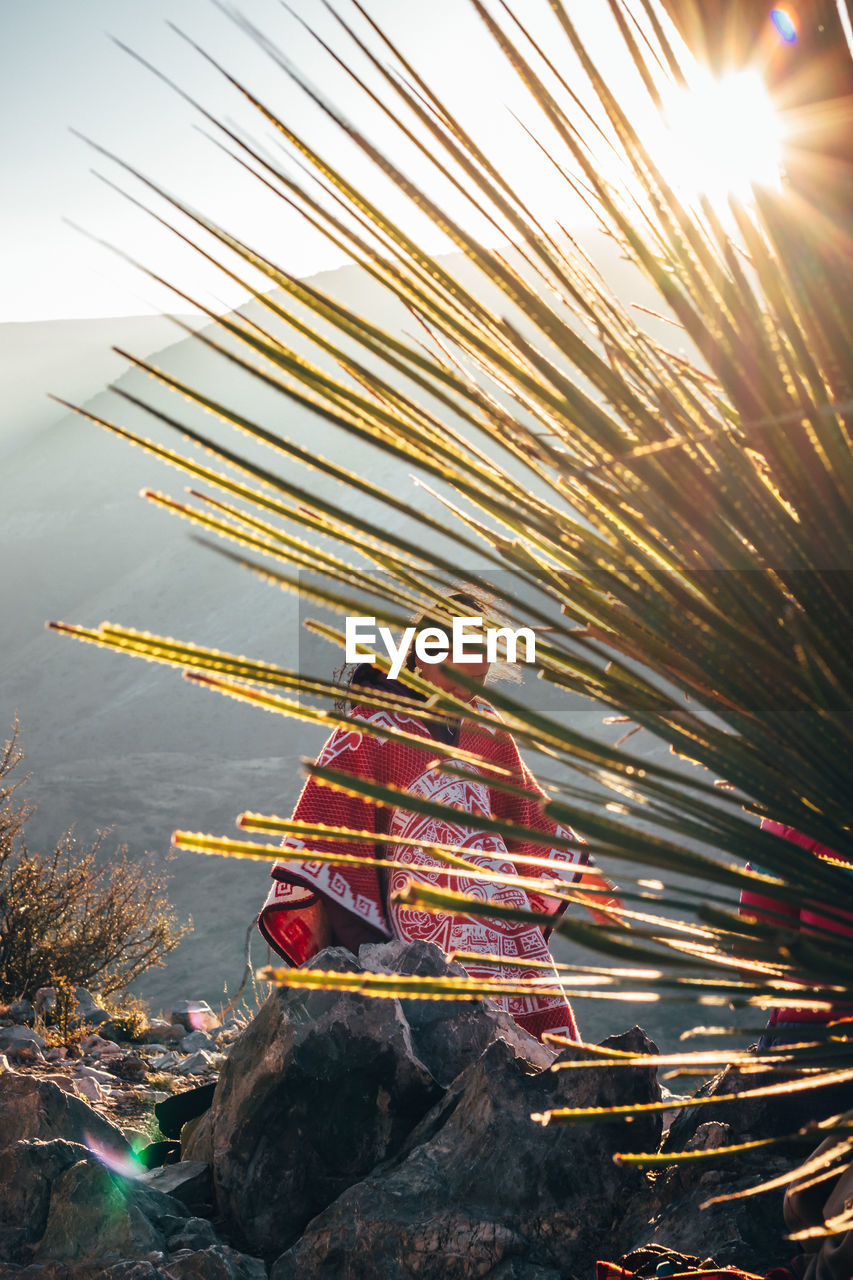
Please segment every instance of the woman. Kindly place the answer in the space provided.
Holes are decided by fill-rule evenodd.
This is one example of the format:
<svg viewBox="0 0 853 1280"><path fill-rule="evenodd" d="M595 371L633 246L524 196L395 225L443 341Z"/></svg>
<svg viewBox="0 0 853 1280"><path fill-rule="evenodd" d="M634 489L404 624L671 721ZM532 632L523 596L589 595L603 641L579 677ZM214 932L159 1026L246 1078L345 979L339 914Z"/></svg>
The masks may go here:
<svg viewBox="0 0 853 1280"><path fill-rule="evenodd" d="M553 965L546 941L552 927L421 911L395 901L395 893L411 881L450 889L498 903L544 912L556 922L566 903L517 886L447 875L445 866L416 842L461 846L472 868L602 889L610 896L613 887L594 870L582 844L568 850L551 848L548 836L579 837L545 817L540 805L543 796L496 711L480 693L459 686L450 662L422 663L411 650L406 665L436 687L460 699L490 722L486 728L464 718L452 724L432 721L416 707L423 698L364 663L352 677L351 688L366 685L413 701L411 712L370 709L353 698L352 725L335 730L321 752L317 763L461 810L458 818L434 818L397 807L378 806L308 780L299 798L293 819L375 833L374 855L405 864L405 869L351 868L310 861L310 850L363 854L370 844L286 836L283 846L306 849L306 861L277 863L271 872L274 882L259 918L259 927L270 945L294 965L302 964L324 947L339 942L355 952L362 942L394 939L435 941L446 954L456 951L502 957L500 964L463 961L471 977L516 982L549 974L547 969L517 968L513 962L533 960ZM545 1031L580 1039L572 1010L565 997L535 995L502 997L498 1002L525 1029L540 1038ZM489 770L467 764L465 777L446 772L436 762L437 742L449 748L441 757L452 764L455 750L484 757L493 766L511 771L508 780L524 791L521 796L490 785ZM542 842L514 841L510 850L500 836L477 825L480 817L493 817L542 832ZM425 741L423 748L360 732L361 723L403 731ZM458 668L481 686L490 667L482 653ZM470 614L482 615L482 607L472 595L456 593L449 599ZM525 856L551 859L550 868L525 865ZM421 619L417 626L447 626L439 620ZM601 906L619 908L619 900L607 895ZM591 910L595 919L611 923L612 916ZM383 836L399 838L384 848Z"/></svg>

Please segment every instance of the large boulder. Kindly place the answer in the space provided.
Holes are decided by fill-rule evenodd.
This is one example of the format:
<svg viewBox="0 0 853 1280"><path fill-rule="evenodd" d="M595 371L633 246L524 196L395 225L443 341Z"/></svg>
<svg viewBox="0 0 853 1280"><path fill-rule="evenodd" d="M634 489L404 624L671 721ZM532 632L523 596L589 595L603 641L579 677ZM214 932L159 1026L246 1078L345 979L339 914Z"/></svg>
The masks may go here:
<svg viewBox="0 0 853 1280"><path fill-rule="evenodd" d="M624 1210L626 1200L645 1187L643 1176L612 1162L616 1149L654 1150L660 1135L659 1116L640 1118L628 1129L618 1123L575 1126L532 1123L530 1115L565 1106L594 1107L659 1100L660 1094L653 1068L540 1071L507 1041L497 1040L458 1077L445 1096L412 1132L401 1150L342 1195L310 1223L303 1235L271 1268L271 1280L369 1280L470 1280L501 1276L543 1280L556 1275L588 1274ZM636 1054L656 1051L642 1031L637 1028L604 1043ZM570 1048L560 1058L574 1060L582 1050Z"/></svg>
<svg viewBox="0 0 853 1280"><path fill-rule="evenodd" d="M160 1219L164 1216L175 1218L181 1215L181 1206L163 1196L150 1217L151 1204L146 1200L140 1203L136 1186L116 1176L81 1150L80 1158L57 1177L50 1187L50 1203L44 1232L35 1249L35 1257L60 1260L109 1256L139 1257L164 1248L165 1240Z"/></svg>
<svg viewBox="0 0 853 1280"><path fill-rule="evenodd" d="M58 1139L46 1141L22 1139L0 1150L0 1256L21 1264L34 1260L57 1261L111 1257L139 1257L165 1248L169 1237L185 1227L189 1213L177 1200L112 1172L79 1143Z"/></svg>
<svg viewBox="0 0 853 1280"><path fill-rule="evenodd" d="M22 1268L15 1266L4 1267L0 1261L0 1280L267 1280L267 1269L262 1261L240 1253L225 1244L215 1244L199 1249L182 1249L166 1254L155 1252L145 1259L98 1259L33 1263Z"/></svg>
<svg viewBox="0 0 853 1280"><path fill-rule="evenodd" d="M44 1039L31 1028L25 1025L16 1024L6 1027L0 1028L0 1052L12 1061L18 1059L32 1061L39 1061L43 1060L46 1043Z"/></svg>
<svg viewBox="0 0 853 1280"><path fill-rule="evenodd" d="M795 1080L779 1069L761 1071L748 1065L742 1066L730 1065L706 1082L693 1096L715 1099L709 1106L684 1108L675 1116L663 1143L662 1150L674 1152L688 1148L690 1140L699 1126L710 1120L728 1125L733 1143L745 1142L753 1138L777 1138L796 1133L803 1126L847 1110L851 1103L851 1085L847 1081L798 1092L793 1088L763 1097L742 1097L738 1095ZM716 1101L730 1096L731 1101Z"/></svg>
<svg viewBox="0 0 853 1280"><path fill-rule="evenodd" d="M56 1138L86 1146L94 1141L119 1156L128 1154L129 1145L122 1131L77 1097L61 1089L53 1082L18 1072L0 1071L0 1146L5 1147L23 1139L36 1139L46 1142Z"/></svg>
<svg viewBox="0 0 853 1280"><path fill-rule="evenodd" d="M28 1260L34 1246L43 1235L46 1225L53 1183L80 1158L82 1149L75 1144L56 1139L52 1141L19 1141L0 1150L0 1257L14 1262Z"/></svg>
<svg viewBox="0 0 853 1280"><path fill-rule="evenodd" d="M847 1083L797 1093L793 1090L762 1097L742 1097L743 1093L778 1084L786 1078L782 1072L754 1071L731 1065L704 1084L694 1096L711 1099L709 1105L684 1108L677 1113L661 1145L662 1153L705 1151L702 1161L673 1164L649 1182L645 1196L638 1196L628 1208L615 1244L616 1252L632 1250L651 1243L702 1257L711 1255L719 1266L734 1265L763 1274L772 1267L783 1265L795 1251L786 1236L782 1209L784 1186L757 1195L745 1194L764 1182L789 1174L809 1152L800 1142L713 1156L717 1149L768 1139L778 1140L824 1117L848 1108L851 1094Z"/></svg>
<svg viewBox="0 0 853 1280"><path fill-rule="evenodd" d="M489 999L476 1001L402 999L399 1004L409 1027L415 1052L438 1082L446 1087L468 1066L479 1058L488 1045L499 1039L516 1046L523 1057L540 1068L549 1066L556 1056L556 1050L547 1047L521 1028L513 1018ZM469 977L459 963L449 963L441 950L435 944L421 941L409 942L395 940L384 944L364 944L359 950L359 966L368 972L413 975L428 977L444 976Z"/></svg>
<svg viewBox="0 0 853 1280"><path fill-rule="evenodd" d="M208 1123L213 1156L215 1197L218 1209L256 1252L273 1258L287 1248L316 1214L400 1147L411 1130L442 1094L440 1088L414 1051L409 1028L398 1001L360 997L351 993L277 989L233 1047L218 1081ZM336 947L319 954L312 967L356 972L360 968L353 954Z"/></svg>

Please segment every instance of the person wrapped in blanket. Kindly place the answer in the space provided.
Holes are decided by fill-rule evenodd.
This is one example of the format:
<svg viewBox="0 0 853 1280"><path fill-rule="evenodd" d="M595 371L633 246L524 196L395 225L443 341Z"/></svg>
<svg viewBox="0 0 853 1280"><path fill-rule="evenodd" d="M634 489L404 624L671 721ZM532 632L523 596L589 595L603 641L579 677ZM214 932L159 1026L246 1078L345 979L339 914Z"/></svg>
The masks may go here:
<svg viewBox="0 0 853 1280"><path fill-rule="evenodd" d="M423 844L460 846L471 869L546 881L558 878L568 885L600 891L589 911L598 922L613 922L607 910L621 907L612 886L593 866L581 839L546 816L541 805L544 795L488 699L454 681L455 670L448 661L422 662L411 649L405 666L471 707L472 718L437 722L417 706L426 700L370 663L361 663L351 679L350 724L331 733L318 758L318 764L393 788L400 793L399 805L379 805L308 779L295 807L294 820L372 833L374 842L286 836L282 846L305 850L305 860L276 862L271 873L273 883L257 924L270 946L293 965L301 965L326 946L340 944L357 954L360 944L392 939L433 941L446 953L474 953L500 959L462 961L470 977L518 983L545 976L560 990L547 939L567 903L516 885L454 875ZM394 895L413 881L548 915L547 926L420 910L397 901ZM502 996L498 1002L526 1030L539 1038L546 1032L580 1039L572 1008L564 995L537 995L532 984L529 995ZM350 867L312 861L311 850L393 859L401 868ZM411 700L411 712L371 708L358 702L358 688L365 687ZM477 820L497 818L542 834L507 843ZM490 668L485 655L469 643L463 674L481 686ZM407 796L437 802L460 811L458 818L438 818L407 809ZM482 617L486 610L471 593L453 593L447 606L466 618ZM361 724L411 735L407 743L361 731ZM484 767L466 762L461 776L454 753L473 753L489 762ZM447 619L419 618L414 625L448 628ZM514 792L491 785L498 775L515 785ZM574 842L571 847L554 847L549 841L557 836ZM547 967L518 967L517 961L535 961ZM547 859L547 866L526 863L531 858ZM509 773L490 775L489 764Z"/></svg>
<svg viewBox="0 0 853 1280"><path fill-rule="evenodd" d="M853 914L844 913L844 919L826 917L813 907L783 903L750 890L742 890L739 911L742 916L802 931L830 943L833 936L853 937ZM817 1029L841 1016L853 1016L853 1009L837 1010L815 1010L791 1007L772 1009L764 1034L758 1044L759 1050L809 1040ZM762 819L761 828L813 852L818 857L839 861L838 855L793 828L768 819ZM762 872L763 868L747 863L747 870Z"/></svg>

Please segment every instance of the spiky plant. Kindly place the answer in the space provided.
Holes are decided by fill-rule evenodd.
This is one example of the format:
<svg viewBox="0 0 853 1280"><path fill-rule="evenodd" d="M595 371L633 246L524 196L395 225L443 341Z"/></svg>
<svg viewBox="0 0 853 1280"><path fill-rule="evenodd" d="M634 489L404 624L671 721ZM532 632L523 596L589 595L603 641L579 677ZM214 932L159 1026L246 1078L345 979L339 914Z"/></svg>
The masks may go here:
<svg viewBox="0 0 853 1280"><path fill-rule="evenodd" d="M424 341L384 329L325 296L126 164L124 170L197 226L196 246L254 298L263 321L209 314L222 336L199 339L264 385L339 429L340 451L327 460L141 359L133 363L174 396L171 411L123 394L195 445L169 449L99 417L92 420L191 477L193 501L150 492L147 498L232 544L228 552L272 583L332 609L402 625L412 610L436 612L465 556L493 571L499 608L514 624L551 627L536 649L540 677L557 693L581 693L702 767L692 771L651 761L630 742L614 748L505 691L491 697L518 742L552 758L549 816L582 832L596 858L621 864L625 912L607 929L564 918L557 929L617 961L598 974L628 998L638 976L663 998L696 999L760 1012L776 1005L842 1002L853 996L853 939L834 938L832 952L778 924L739 920L731 893L756 885L783 903L815 902L836 919L853 903L847 872L759 829L759 817L781 820L849 859L853 599L846 588L853 550L850 391L853 381L850 260L825 228L813 233L789 191L762 189L722 213L705 197L684 198L630 118L622 89L602 76L561 0L541 5L551 27L543 44L528 7L470 3L528 93L530 134L571 193L580 193L605 233L654 288L691 354L671 351L610 289L561 225L543 220L358 2L339 29L382 87L372 98L413 162L406 168L335 110L246 18L235 19L361 153L463 256L453 261L431 254L266 101L221 66L222 78L278 132L285 159L255 145L206 108L198 108L239 163L356 262L420 324ZM341 717L316 705L340 694L336 682L106 623L96 630L56 623L56 628L84 641L177 666L194 682L275 712L334 727ZM653 0L607 0L620 39L649 105L686 75L685 57ZM300 826L272 815L242 814L239 825L270 842L176 832L177 848L256 859L286 858L277 842L285 834L354 840L365 833ZM351 985L368 994L474 997L488 990L481 982L275 970L265 975L287 985ZM348 445L375 448L406 464L441 507L383 489L345 464ZM853 1049L834 1033L824 1043L778 1052L772 1060L811 1079L853 1081ZM185 423L184 399L271 450L269 464ZM420 909L485 914L497 909L452 892L411 886L405 899ZM387 804L400 799L385 788L307 763L317 781ZM832 1122L842 1150L853 1150L853 1112ZM434 715L458 715L461 704L438 692ZM312 488L311 469L336 483L334 498ZM728 1043L703 1066L743 1059ZM406 808L442 815L442 806L406 797ZM668 889L643 884L652 866ZM496 822L507 840L527 832ZM468 213L490 232L475 237ZM584 898L561 885L554 896ZM459 851L444 849L450 872ZM369 706L395 701L365 694Z"/></svg>

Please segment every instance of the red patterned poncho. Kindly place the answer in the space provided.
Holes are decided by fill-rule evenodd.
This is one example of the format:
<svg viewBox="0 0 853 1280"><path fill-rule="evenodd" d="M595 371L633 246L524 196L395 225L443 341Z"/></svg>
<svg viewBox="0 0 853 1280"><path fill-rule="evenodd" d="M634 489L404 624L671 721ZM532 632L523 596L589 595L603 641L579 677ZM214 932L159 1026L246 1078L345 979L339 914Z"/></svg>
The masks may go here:
<svg viewBox="0 0 853 1280"><path fill-rule="evenodd" d="M297 820L375 832L376 844L286 836L282 847L307 849L305 862L276 863L272 871L273 884L259 918L260 930L272 947L294 965L302 964L330 942L326 903L340 914L341 907L383 937L436 942L445 953L459 951L501 956L507 964L463 962L471 977L512 981L552 975L557 986L556 970L514 968L512 960L552 961L542 928L531 924L422 912L393 901L393 894L412 880L559 917L566 904L515 886L453 876L428 851L399 842L383 848L383 834L464 848L472 867L545 880L560 878L572 884L588 860L585 849L554 849L547 843L549 834L578 839L570 829L557 826L544 815L539 803L543 795L523 761L511 736L496 723L494 729L461 721L457 750L474 753L512 772L512 780L529 794L521 797L490 786L486 770L470 765L470 776L456 777L434 766L437 757L453 760L453 750L431 737L426 716L356 707L352 713L353 726L336 729L317 758L320 764L459 809L459 820L446 820L379 805L329 789L309 778L292 815ZM565 998L533 995L502 997L497 1001L525 1029L539 1037L547 1030L579 1039L572 1009ZM386 857L406 864L405 870L341 866L310 861L310 850ZM510 853L500 835L478 828L479 816L496 818L543 832L543 844L517 842ZM359 721L412 734L427 740L428 750L359 732ZM470 704L479 714L501 720L490 704L478 696ZM553 859L552 868L525 866L525 855Z"/></svg>

